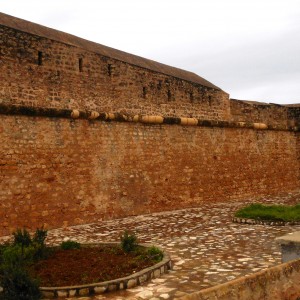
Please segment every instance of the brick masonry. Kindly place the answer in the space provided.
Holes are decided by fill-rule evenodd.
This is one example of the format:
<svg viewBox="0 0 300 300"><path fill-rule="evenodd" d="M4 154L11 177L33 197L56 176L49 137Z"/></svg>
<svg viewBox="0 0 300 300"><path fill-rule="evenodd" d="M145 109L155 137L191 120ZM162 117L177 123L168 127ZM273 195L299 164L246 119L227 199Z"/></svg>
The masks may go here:
<svg viewBox="0 0 300 300"><path fill-rule="evenodd" d="M84 44L80 47L69 44L60 38L63 34L52 30L53 38L26 32L33 26L22 20L23 30L14 25L0 24L0 83L0 141L0 235L6 234L18 227L34 228L43 225L52 228L157 211L199 206L206 201L227 201L285 191L289 192L299 187L299 165L300 153L298 124L300 112L299 107L268 105L266 110L263 104L251 104L240 101L230 100L225 92L204 80L183 71L159 65L165 73L144 66L152 61L136 58L139 64L135 65L128 59L120 60L87 50ZM145 115L154 116L158 123L163 120L164 124L149 124L149 118L143 123L80 119L72 119L68 112L75 109L86 112L91 111L112 113L142 120ZM196 118L198 126L183 126L184 121L177 122L181 117ZM49 117L51 109L56 109L60 114ZM254 126L252 122L265 123L260 126ZM13 17L11 24L20 24ZM0 20L8 18L0 13ZM172 70L176 76L168 75ZM39 30L38 24L32 27ZM23 109L16 110L15 106Z"/></svg>

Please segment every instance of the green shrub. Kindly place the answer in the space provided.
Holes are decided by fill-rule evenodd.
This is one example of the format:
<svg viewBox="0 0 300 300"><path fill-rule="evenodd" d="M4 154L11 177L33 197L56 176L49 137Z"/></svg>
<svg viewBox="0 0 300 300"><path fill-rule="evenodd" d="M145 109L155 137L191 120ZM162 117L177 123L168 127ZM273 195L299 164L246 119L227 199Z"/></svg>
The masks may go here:
<svg viewBox="0 0 300 300"><path fill-rule="evenodd" d="M147 250L147 254L150 258L156 262L160 262L163 258L164 254L163 253L158 247L153 246L151 247Z"/></svg>
<svg viewBox="0 0 300 300"><path fill-rule="evenodd" d="M13 233L14 241L10 244L5 244L0 246L0 284L4 290L0 295L0 299L7 300L34 300L41 299L41 294L39 289L38 282L30 277L27 271L27 267L35 260L38 260L45 257L48 249L45 244L45 240L48 232L42 228L41 229L37 229L32 239L29 233L26 229L18 229Z"/></svg>
<svg viewBox="0 0 300 300"><path fill-rule="evenodd" d="M2 261L3 254L7 247L9 247L11 244L9 242L5 242L7 243L0 244L0 264L2 264L2 263L3 259Z"/></svg>
<svg viewBox="0 0 300 300"><path fill-rule="evenodd" d="M17 245L13 244L7 247L6 247L2 254L2 267L4 268L13 266L18 266L23 267L33 262L34 259L35 249L33 246L29 246L24 248L23 249L21 245Z"/></svg>
<svg viewBox="0 0 300 300"><path fill-rule="evenodd" d="M0 274L0 284L3 288L3 292L0 297L0 299L11 300L31 300L40 299L41 296L39 290L38 284L35 280L31 279L26 270L26 267L33 262L35 251L35 249L32 244L26 247L20 243L14 243L5 247L2 252Z"/></svg>
<svg viewBox="0 0 300 300"><path fill-rule="evenodd" d="M29 232L25 229L18 229L13 233L14 239L14 244L19 244L25 246L23 247L29 246L32 242Z"/></svg>
<svg viewBox="0 0 300 300"><path fill-rule="evenodd" d="M23 268L17 267L10 267L3 270L1 276L1 280L0 280L3 291L0 295L0 299L7 300L36 300L41 299L41 293L39 289L38 282L35 280L31 279L27 272Z"/></svg>
<svg viewBox="0 0 300 300"><path fill-rule="evenodd" d="M44 230L43 227L41 228L37 228L33 238L33 243L35 243L41 246L45 247L45 240L47 236L47 230Z"/></svg>
<svg viewBox="0 0 300 300"><path fill-rule="evenodd" d="M81 244L75 241L69 240L67 241L63 241L60 245L61 249L66 250L75 249L79 249L81 248Z"/></svg>
<svg viewBox="0 0 300 300"><path fill-rule="evenodd" d="M121 247L123 250L123 251L127 253L132 252L137 249L138 243L137 238L135 234L131 233L129 233L126 229L122 236L121 237Z"/></svg>
<svg viewBox="0 0 300 300"><path fill-rule="evenodd" d="M46 246L45 242L47 235L47 230L44 230L43 227L41 228L37 228L33 238L32 243L35 249L34 258L35 260L39 260L47 257L49 250Z"/></svg>
<svg viewBox="0 0 300 300"><path fill-rule="evenodd" d="M22 253L23 253L24 248L27 247L32 244L32 240L29 233L26 229L18 229L13 233L14 239L14 245L21 245Z"/></svg>

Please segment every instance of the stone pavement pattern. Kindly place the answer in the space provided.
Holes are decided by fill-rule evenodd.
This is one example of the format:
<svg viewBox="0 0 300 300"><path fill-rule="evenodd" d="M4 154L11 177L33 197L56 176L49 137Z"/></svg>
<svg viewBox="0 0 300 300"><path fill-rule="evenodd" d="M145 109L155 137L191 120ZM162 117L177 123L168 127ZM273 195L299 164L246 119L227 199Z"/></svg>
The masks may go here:
<svg viewBox="0 0 300 300"><path fill-rule="evenodd" d="M163 299L175 299L198 290L213 286L281 263L281 255L279 247L275 242L275 238L300 229L300 226L275 226L242 224L232 223L231 219L234 212L240 207L252 201L248 201L217 203L205 203L201 207L176 211L171 211L108 221L102 221L98 223L53 230L49 231L47 242L51 244L57 244L64 240L72 239L82 243L119 241L120 234L126 229L134 231L141 242L157 244L170 254L174 264L174 269L167 274L135 288L122 291L113 292L108 294L77 298L82 300L93 299L148 299L152 300ZM300 192L283 196L271 197L259 200L265 203L283 203L292 204L300 202Z"/></svg>

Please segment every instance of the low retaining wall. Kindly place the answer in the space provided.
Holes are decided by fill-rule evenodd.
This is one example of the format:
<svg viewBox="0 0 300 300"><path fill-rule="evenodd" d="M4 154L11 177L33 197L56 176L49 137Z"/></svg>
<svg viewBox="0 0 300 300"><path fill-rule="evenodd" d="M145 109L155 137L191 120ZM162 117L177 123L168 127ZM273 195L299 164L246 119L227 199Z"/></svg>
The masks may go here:
<svg viewBox="0 0 300 300"><path fill-rule="evenodd" d="M186 300L262 300L260 299L268 300L295 300L300 299L300 260L295 260L290 262L273 267L235 280L206 289L194 293L180 298Z"/></svg>
<svg viewBox="0 0 300 300"><path fill-rule="evenodd" d="M164 252L163 260L150 267L144 269L131 275L124 277L108 281L89 284L73 286L55 287L40 287L43 297L49 299L64 297L76 297L87 296L104 293L117 290L121 290L134 287L139 285L154 278L157 278L166 273L172 268L172 262L170 256ZM150 244L140 244L138 245L147 248L153 246ZM109 245L118 245L118 243L104 243L102 244ZM103 243L98 243L93 245L95 246ZM89 246L88 244L85 246ZM158 246L156 246L161 250Z"/></svg>
<svg viewBox="0 0 300 300"><path fill-rule="evenodd" d="M263 220L259 220L244 218L233 217L232 220L235 223L245 224L260 225L280 226L281 226L300 225L300 222L298 221L289 221L291 222L283 221L277 221Z"/></svg>

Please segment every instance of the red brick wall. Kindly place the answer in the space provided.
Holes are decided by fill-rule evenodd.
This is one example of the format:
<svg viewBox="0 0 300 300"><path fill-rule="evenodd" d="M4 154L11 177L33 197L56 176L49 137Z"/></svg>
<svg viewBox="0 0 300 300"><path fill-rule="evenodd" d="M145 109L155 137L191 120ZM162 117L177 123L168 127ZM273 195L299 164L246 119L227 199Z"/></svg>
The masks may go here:
<svg viewBox="0 0 300 300"><path fill-rule="evenodd" d="M139 67L59 42L40 37L0 25L0 54L1 58L0 69L0 102L33 106L94 110L110 112L120 112L130 114L138 114L191 117L219 120L229 119L229 101L228 96L225 92L173 77ZM42 52L42 65L38 65L39 59L39 52ZM81 59L82 73L79 69L79 59Z"/></svg>
<svg viewBox="0 0 300 300"><path fill-rule="evenodd" d="M169 125L150 125L132 122L128 123L62 119L55 118L0 115L0 234L4 234L16 227L25 226L34 228L45 223L52 227L91 222L104 218L113 218L135 214L188 207L199 206L206 201L223 201L293 190L299 187L299 147L297 152L296 137L298 133L287 131L255 130L249 129Z"/></svg>

